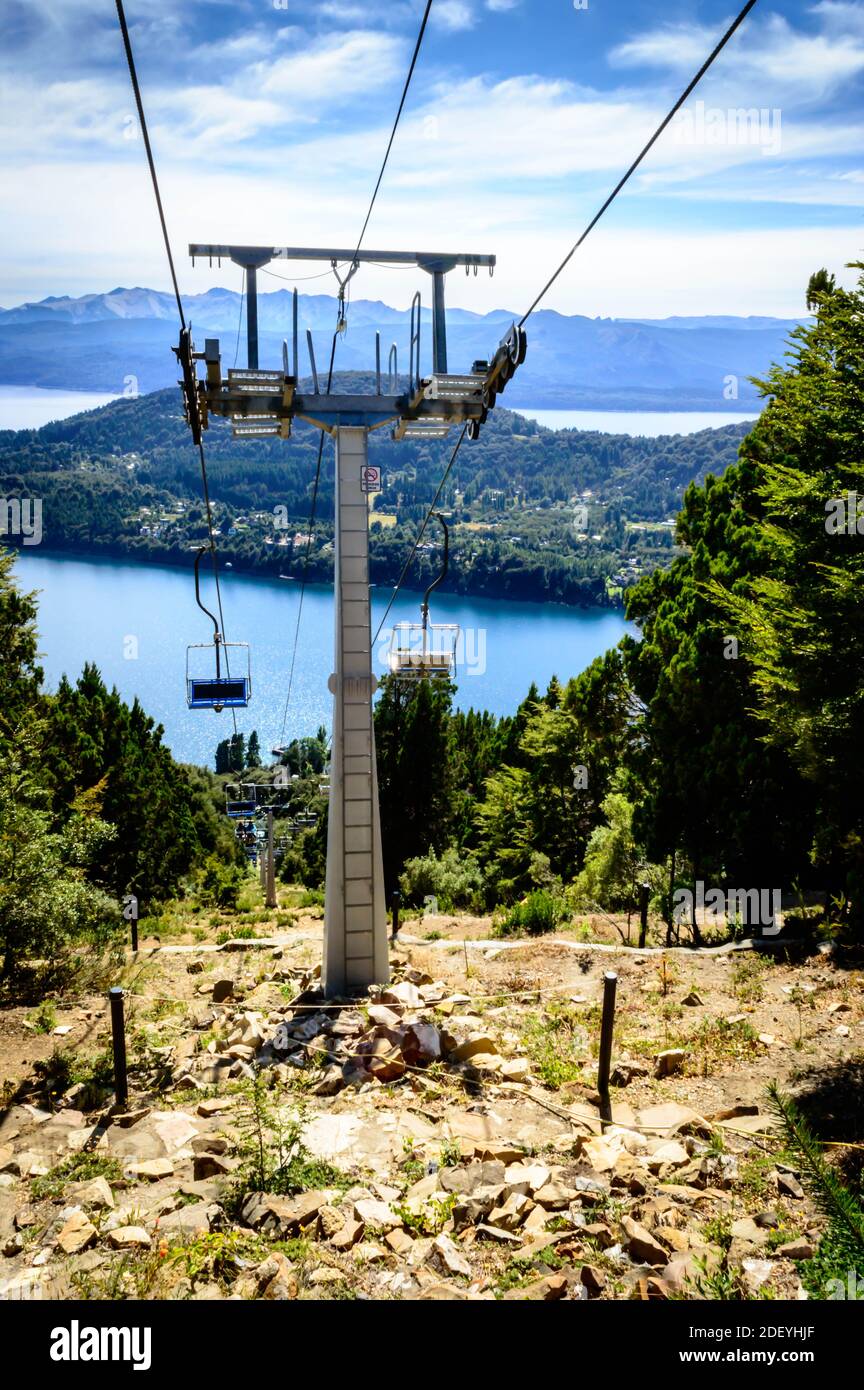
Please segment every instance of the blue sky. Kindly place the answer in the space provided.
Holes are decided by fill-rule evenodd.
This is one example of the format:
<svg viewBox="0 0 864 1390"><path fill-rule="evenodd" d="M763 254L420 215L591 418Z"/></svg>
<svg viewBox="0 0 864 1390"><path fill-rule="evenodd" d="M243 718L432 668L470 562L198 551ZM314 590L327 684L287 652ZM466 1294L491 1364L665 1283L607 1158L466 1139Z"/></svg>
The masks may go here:
<svg viewBox="0 0 864 1390"><path fill-rule="evenodd" d="M716 0L591 0L581 9L570 0L435 0L431 26L366 246L496 252L496 279L451 277L450 302L480 310L525 307L736 12ZM556 286L547 304L569 314L662 316L671 313L801 314L808 273L824 263L848 282L844 262L862 257L864 188L864 6L839 0L775 4L760 0L736 38ZM238 268L192 270L184 251L189 240L338 245L355 242L389 131L422 10L418 0L126 0L182 286L189 293L220 283L239 288ZM5 45L0 61L0 217L4 226L0 304L136 284L167 288L168 282L114 9L110 0L0 2ZM412 273L370 269L357 278L354 294L405 305L414 289Z"/></svg>

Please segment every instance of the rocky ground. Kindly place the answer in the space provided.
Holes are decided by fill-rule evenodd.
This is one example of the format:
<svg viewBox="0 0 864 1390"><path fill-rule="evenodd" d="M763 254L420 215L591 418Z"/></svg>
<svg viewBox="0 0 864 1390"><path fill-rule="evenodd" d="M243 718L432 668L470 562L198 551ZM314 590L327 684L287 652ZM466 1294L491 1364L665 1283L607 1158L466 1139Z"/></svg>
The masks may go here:
<svg viewBox="0 0 864 1390"><path fill-rule="evenodd" d="M818 1248L822 1224L784 1150L765 1091L771 1078L797 1096L835 1162L853 1162L861 1120L848 1098L864 1072L861 974L846 960L818 952L790 964L784 952L648 953L593 946L570 938L507 942L484 938L481 919L410 923L392 954L393 981L367 998L325 1005L316 991L321 921L300 915L279 938L149 944L124 969L131 1093L125 1113L111 1108L108 1012L103 994L56 1001L56 1013L10 1006L0 1013L0 1063L6 1086L0 1121L0 1298L173 1298L574 1299L799 1297L801 1264ZM619 976L612 1091L605 1105L595 1093L603 971Z"/></svg>

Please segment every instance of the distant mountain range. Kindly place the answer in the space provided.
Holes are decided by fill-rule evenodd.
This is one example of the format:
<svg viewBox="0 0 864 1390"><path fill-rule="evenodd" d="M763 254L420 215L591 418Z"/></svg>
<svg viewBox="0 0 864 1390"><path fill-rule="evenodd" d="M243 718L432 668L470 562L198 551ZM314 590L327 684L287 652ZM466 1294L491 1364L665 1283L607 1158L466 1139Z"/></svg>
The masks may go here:
<svg viewBox="0 0 864 1390"><path fill-rule="evenodd" d="M741 410L754 407L760 398L748 378L764 376L772 362L782 360L795 320L760 317L707 316L658 319L592 319L539 309L530 320L528 358L507 391L507 405L518 408ZM122 393L133 376L142 394L174 383L178 371L170 347L176 340L177 309L171 294L139 287L73 298L56 296L0 312L0 383ZM357 300L349 304L348 327L337 348L337 365L344 371L368 370L373 366L375 331L380 331L385 369L391 342L397 342L400 371L408 364L409 313L377 301ZM207 335L221 338L223 367L245 366L245 317L239 293L217 287L183 299L199 347ZM448 353L450 370L467 371L476 358L489 358L515 315L507 309L481 314L453 307L448 310ZM283 339L291 337L291 289L258 294L261 367L281 364ZM305 344L306 328L312 332L319 370L326 368L337 305L333 295L299 295L302 376L310 372ZM423 307L422 370L430 371L431 310Z"/></svg>

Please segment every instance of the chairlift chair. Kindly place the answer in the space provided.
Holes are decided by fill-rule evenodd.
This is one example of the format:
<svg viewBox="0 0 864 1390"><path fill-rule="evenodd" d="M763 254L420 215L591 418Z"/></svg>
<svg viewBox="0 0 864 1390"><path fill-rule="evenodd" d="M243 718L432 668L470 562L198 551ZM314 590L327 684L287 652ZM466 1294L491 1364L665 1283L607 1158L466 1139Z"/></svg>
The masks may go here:
<svg viewBox="0 0 864 1390"><path fill-rule="evenodd" d="M429 596L446 576L449 564L449 531L444 517L439 512L433 512L444 531L444 552L442 570L425 592L421 607L421 624L404 622L394 625L389 654L389 671L398 681L414 681L422 679L451 679L456 667L456 653L460 630L458 624L434 624L429 622Z"/></svg>
<svg viewBox="0 0 864 1390"><path fill-rule="evenodd" d="M209 708L219 712L226 707L246 707L251 697L251 668L249 646L245 643L226 643L221 633L217 620L201 601L199 568L201 558L209 547L202 547L197 553L194 566L196 603L211 620L214 627L214 643L191 644L187 649L186 672L187 706L191 709ZM213 653L215 658L215 674L202 675L198 673L204 664L203 652ZM235 652L235 674L231 673L229 652ZM240 674L236 674L238 658L241 666Z"/></svg>

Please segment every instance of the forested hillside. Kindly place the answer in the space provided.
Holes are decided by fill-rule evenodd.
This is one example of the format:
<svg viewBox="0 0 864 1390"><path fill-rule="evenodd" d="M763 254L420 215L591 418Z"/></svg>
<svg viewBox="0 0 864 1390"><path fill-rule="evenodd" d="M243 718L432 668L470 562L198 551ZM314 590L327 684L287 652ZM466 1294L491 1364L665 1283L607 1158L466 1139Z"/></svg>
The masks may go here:
<svg viewBox="0 0 864 1390"><path fill-rule="evenodd" d="M725 472L747 428L738 424L696 434L652 439L547 429L500 407L491 416L478 442L464 446L441 501L454 517L451 569L447 586L456 593L583 604L616 602L622 586L672 557L672 520L688 483ZM37 430L0 433L0 496L43 498L43 543L52 548L120 555L143 560L184 563L205 529L198 458L188 439L177 391L162 391L102 408ZM318 437L311 427L299 424L291 441L236 441L225 422L213 421L208 436L208 469L224 559L242 569L297 576L304 564ZM390 440L388 430L371 436L371 461L382 467L384 491L375 501L371 546L373 581L394 584L441 476L452 444ZM316 581L332 577L333 451L326 448L308 574ZM409 582L420 587L437 568L437 556L420 550ZM348 377L341 387L359 384Z"/></svg>

